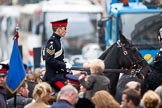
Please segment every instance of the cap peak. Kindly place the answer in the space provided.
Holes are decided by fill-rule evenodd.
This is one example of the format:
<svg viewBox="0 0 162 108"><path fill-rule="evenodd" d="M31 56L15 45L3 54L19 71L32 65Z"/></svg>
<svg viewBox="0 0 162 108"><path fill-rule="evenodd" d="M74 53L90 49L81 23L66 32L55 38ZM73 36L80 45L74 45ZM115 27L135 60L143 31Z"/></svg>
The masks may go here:
<svg viewBox="0 0 162 108"><path fill-rule="evenodd" d="M67 25L68 19L67 18L65 19L59 20L51 22L53 28L54 27L66 27Z"/></svg>

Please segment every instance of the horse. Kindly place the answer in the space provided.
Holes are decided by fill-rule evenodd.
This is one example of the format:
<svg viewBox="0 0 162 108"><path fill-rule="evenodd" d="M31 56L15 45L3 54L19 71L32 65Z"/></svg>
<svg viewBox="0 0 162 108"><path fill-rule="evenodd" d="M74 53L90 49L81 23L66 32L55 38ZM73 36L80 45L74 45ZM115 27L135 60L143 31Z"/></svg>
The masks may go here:
<svg viewBox="0 0 162 108"><path fill-rule="evenodd" d="M146 87L145 82L145 80L151 71L151 70L150 66L137 49L138 48L133 47L132 43L127 39L125 37L120 31L119 34L119 40L116 42L106 50L105 49L104 53L98 58L104 61L105 65L105 70L108 69L120 69L122 73L124 69L124 71L125 71L119 81L119 77L120 73L118 72L104 72L105 76L107 76L110 80L111 85L110 83L111 88L110 89L110 93L114 96L124 89L126 83L133 80L140 82L144 87ZM128 71L129 69L129 73ZM142 90L144 90L143 88Z"/></svg>

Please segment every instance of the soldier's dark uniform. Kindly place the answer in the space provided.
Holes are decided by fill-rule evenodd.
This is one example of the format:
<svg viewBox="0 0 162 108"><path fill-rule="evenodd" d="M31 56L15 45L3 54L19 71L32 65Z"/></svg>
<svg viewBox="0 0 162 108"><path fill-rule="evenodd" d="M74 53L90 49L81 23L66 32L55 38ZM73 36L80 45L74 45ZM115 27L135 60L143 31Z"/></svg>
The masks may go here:
<svg viewBox="0 0 162 108"><path fill-rule="evenodd" d="M2 84L0 87L0 108L7 108L7 101L6 103L7 98L7 94L6 90L5 85L3 86ZM9 66L6 64L0 64L0 77L4 79L6 77L8 69L9 69ZM6 82L5 80L4 84Z"/></svg>
<svg viewBox="0 0 162 108"><path fill-rule="evenodd" d="M0 87L0 108L7 108L7 104L6 100L7 100L6 88L2 87Z"/></svg>
<svg viewBox="0 0 162 108"><path fill-rule="evenodd" d="M154 63L150 65L152 70L152 71L146 79L147 89L155 90L156 88L162 84L162 48L160 48L160 51L155 55L154 59Z"/></svg>
<svg viewBox="0 0 162 108"><path fill-rule="evenodd" d="M63 85L66 80L65 78L66 70L66 65L64 61L64 52L62 48L60 40L61 38L62 37L55 33L53 33L53 34L49 39L46 45L45 50L45 58L44 56L46 67L46 72L44 77L44 81L48 82L55 90L55 91L59 91L62 86L65 86ZM61 24L67 24L67 19L65 20L63 20L55 22L54 23Z"/></svg>

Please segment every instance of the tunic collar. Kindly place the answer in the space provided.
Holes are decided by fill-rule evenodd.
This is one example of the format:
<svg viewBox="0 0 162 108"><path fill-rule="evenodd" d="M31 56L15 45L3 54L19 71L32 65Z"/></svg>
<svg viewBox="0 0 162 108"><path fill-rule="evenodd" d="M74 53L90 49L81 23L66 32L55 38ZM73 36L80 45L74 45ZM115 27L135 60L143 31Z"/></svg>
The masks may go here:
<svg viewBox="0 0 162 108"><path fill-rule="evenodd" d="M59 39L62 37L58 35L59 34L53 33L54 36Z"/></svg>

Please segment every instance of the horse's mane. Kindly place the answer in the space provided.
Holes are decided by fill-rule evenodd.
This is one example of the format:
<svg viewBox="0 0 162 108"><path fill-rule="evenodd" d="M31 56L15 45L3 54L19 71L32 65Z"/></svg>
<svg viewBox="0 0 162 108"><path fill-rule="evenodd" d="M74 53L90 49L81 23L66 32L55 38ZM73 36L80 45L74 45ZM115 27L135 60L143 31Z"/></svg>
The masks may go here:
<svg viewBox="0 0 162 108"><path fill-rule="evenodd" d="M119 68L118 57L118 52L117 43L115 42L112 46L105 51L99 58L100 59L104 61L105 65L105 69L119 69L120 67Z"/></svg>
<svg viewBox="0 0 162 108"><path fill-rule="evenodd" d="M117 42L115 42L112 46L107 49L99 58L100 59L104 61L105 65L105 69L118 69L120 68L118 62L118 53ZM114 95L115 94L115 90L119 75L119 73L106 72L104 73L105 75L106 76L110 79L111 83L111 88L110 93Z"/></svg>
<svg viewBox="0 0 162 108"><path fill-rule="evenodd" d="M104 60L104 59L107 55L113 48L115 45L115 43L113 44L106 50L99 56L99 59Z"/></svg>

